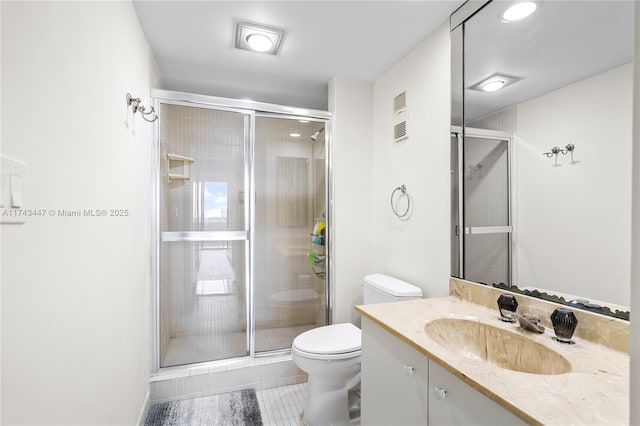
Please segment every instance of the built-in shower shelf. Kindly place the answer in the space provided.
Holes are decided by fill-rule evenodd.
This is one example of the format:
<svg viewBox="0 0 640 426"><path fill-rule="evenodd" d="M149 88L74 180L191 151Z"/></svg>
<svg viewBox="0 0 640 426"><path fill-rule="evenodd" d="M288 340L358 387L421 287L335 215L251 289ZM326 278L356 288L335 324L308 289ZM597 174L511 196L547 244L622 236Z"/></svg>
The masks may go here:
<svg viewBox="0 0 640 426"><path fill-rule="evenodd" d="M182 180L185 185L190 178L189 172L190 166L195 160L192 158L176 154L169 153L167 154L168 164L168 169L167 174L169 184L173 180ZM182 173L171 173L172 168L182 166ZM182 163L177 165L172 163Z"/></svg>
<svg viewBox="0 0 640 426"><path fill-rule="evenodd" d="M172 179L181 180L189 180L191 176L179 174L175 174L169 173L168 175L169 181L174 180Z"/></svg>

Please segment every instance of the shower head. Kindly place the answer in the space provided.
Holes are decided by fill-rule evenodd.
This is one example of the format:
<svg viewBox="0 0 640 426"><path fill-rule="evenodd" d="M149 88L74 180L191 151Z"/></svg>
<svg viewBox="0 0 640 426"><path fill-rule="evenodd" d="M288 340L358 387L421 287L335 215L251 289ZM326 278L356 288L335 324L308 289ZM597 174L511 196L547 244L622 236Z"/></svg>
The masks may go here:
<svg viewBox="0 0 640 426"><path fill-rule="evenodd" d="M314 133L310 137L313 141L317 141L318 136L319 138L320 133L324 131L325 130L324 127Z"/></svg>

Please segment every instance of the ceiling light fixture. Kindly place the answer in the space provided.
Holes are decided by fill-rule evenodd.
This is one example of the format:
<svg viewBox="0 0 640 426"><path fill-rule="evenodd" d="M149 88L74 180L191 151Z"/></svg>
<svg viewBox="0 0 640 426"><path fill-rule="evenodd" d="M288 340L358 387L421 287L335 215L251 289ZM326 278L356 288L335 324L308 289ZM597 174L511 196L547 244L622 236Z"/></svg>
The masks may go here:
<svg viewBox="0 0 640 426"><path fill-rule="evenodd" d="M295 138L297 138L301 136L301 134L299 133L290 133L289 136Z"/></svg>
<svg viewBox="0 0 640 426"><path fill-rule="evenodd" d="M491 81L490 81L481 86L481 90L485 91L486 92L494 92L503 88L506 82L504 80L496 79Z"/></svg>
<svg viewBox="0 0 640 426"><path fill-rule="evenodd" d="M511 84L519 80L521 78L498 74L495 74L477 83L470 87L470 89L476 90L489 93L498 91Z"/></svg>
<svg viewBox="0 0 640 426"><path fill-rule="evenodd" d="M256 33L247 36L246 40L249 46L254 50L260 52L265 52L272 48L273 44L272 40L268 37L262 34Z"/></svg>
<svg viewBox="0 0 640 426"><path fill-rule="evenodd" d="M503 22L511 22L520 20L525 18L531 15L537 10L538 6L537 2L533 1L521 1L513 4L503 11L501 15Z"/></svg>
<svg viewBox="0 0 640 426"><path fill-rule="evenodd" d="M276 55L279 50L283 40L285 31L281 29L248 22L238 22L236 28L236 40L235 47L241 49Z"/></svg>

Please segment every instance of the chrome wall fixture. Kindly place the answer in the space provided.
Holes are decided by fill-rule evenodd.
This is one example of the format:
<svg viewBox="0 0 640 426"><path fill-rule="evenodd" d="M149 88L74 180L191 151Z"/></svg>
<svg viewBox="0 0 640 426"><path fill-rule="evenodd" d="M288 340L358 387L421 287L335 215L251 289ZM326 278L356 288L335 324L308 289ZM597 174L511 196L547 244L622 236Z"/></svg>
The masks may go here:
<svg viewBox="0 0 640 426"><path fill-rule="evenodd" d="M410 210L411 204L411 198L406 189L406 185L402 184L402 185L394 189L391 195L391 208L393 212L397 217L402 219L406 217ZM407 202L406 208L403 213L398 212L398 202L405 197ZM400 191L400 195L397 197L395 197L398 191Z"/></svg>
<svg viewBox="0 0 640 426"><path fill-rule="evenodd" d="M134 98L130 93L126 93L126 100L127 106L132 108L134 116L136 112L140 112L144 120L148 122L153 122L157 120L159 116L155 113L155 109L153 106L149 107L145 107L142 103L140 98Z"/></svg>
<svg viewBox="0 0 640 426"><path fill-rule="evenodd" d="M548 158L555 156L555 162L554 166L558 166L557 162L558 154L566 155L566 154L570 153L571 157L571 165L576 163L573 158L573 152L575 149L575 144L569 143L563 148L556 146L552 148L549 152L545 152L542 154Z"/></svg>
<svg viewBox="0 0 640 426"><path fill-rule="evenodd" d="M561 148L557 146L553 147L549 152L542 153L546 156L550 158L554 155L562 154L565 155L565 154L573 152L575 148L574 144L571 143L567 145L566 144L565 148Z"/></svg>

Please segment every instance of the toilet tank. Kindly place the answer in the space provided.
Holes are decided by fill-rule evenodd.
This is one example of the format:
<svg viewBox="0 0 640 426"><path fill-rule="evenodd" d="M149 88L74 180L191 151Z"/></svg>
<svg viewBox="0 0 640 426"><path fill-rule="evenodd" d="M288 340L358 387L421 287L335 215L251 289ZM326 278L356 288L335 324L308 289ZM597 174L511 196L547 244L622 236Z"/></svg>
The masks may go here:
<svg viewBox="0 0 640 426"><path fill-rule="evenodd" d="M364 277L363 282L363 300L364 304L373 304L397 301L406 300L418 299L422 297L422 289L406 282L383 274L372 274Z"/></svg>

